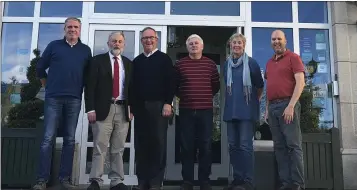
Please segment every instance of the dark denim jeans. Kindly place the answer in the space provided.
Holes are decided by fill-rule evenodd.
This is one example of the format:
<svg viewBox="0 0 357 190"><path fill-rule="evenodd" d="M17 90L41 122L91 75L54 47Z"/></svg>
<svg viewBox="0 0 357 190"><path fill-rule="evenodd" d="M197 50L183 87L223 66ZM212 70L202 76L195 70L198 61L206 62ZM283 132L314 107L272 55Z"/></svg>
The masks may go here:
<svg viewBox="0 0 357 190"><path fill-rule="evenodd" d="M247 182L253 184L254 166L254 155L253 146L254 126L254 122L249 120L236 120L227 122L227 133L229 149L230 159L233 169L233 174L234 182Z"/></svg>
<svg viewBox="0 0 357 190"><path fill-rule="evenodd" d="M304 180L303 154L302 149L302 139L300 127L300 118L301 106L299 102L297 102L294 109L294 113L293 120L290 124L286 124L284 120L283 113L285 109L289 104L289 100L285 100L278 103L270 103L268 108L269 118L269 124L271 131L274 144L274 149L277 162L280 181L284 186L293 184L298 185L303 188L305 187Z"/></svg>
<svg viewBox="0 0 357 190"><path fill-rule="evenodd" d="M60 181L69 179L71 177L73 161L75 139L75 135L78 119L79 113L81 109L81 99L77 99L72 97L58 97L54 98L45 98L44 119L44 136L41 144L40 151L40 157L38 171L37 180L47 182L49 179L53 145L56 133L58 127L63 127L63 144L60 169L59 176ZM62 125L58 126L61 120Z"/></svg>
<svg viewBox="0 0 357 190"><path fill-rule="evenodd" d="M196 141L199 154L198 157L198 161L199 165L198 170L198 180L202 183L208 182L210 180L209 177L211 173L212 158L211 151L212 141L213 119L213 110L211 109L195 110L197 109L185 109L181 108L179 111L180 124L179 129L180 129L181 149L182 175L184 181L192 183L194 182L194 167L195 157L197 153L196 145Z"/></svg>

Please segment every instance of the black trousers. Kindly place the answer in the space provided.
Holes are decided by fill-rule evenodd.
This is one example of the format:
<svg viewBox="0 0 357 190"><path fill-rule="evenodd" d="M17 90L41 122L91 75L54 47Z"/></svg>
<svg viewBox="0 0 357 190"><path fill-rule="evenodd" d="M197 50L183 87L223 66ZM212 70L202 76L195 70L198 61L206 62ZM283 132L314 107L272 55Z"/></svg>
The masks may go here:
<svg viewBox="0 0 357 190"><path fill-rule="evenodd" d="M182 177L185 182L194 183L194 169L195 159L197 152L198 147L198 161L199 165L198 170L198 179L200 183L209 182L209 177L211 173L212 157L212 152L211 147L212 141L213 119L213 109L204 109L200 110L190 109L184 109L180 108L180 122L179 126L180 132L181 147Z"/></svg>
<svg viewBox="0 0 357 190"><path fill-rule="evenodd" d="M166 167L166 158L167 138L168 118L162 116L162 110L164 103L160 101L153 101L151 102L144 102L140 104L135 106L134 121L134 136L135 140L134 142L135 146L136 174L138 178L139 184L144 184L148 185L152 187L161 187L163 180Z"/></svg>

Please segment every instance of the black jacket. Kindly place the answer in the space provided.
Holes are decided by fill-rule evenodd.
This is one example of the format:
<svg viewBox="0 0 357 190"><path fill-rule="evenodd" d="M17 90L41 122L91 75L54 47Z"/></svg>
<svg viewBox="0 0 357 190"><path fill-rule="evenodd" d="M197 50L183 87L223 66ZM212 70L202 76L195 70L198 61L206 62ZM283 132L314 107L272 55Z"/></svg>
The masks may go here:
<svg viewBox="0 0 357 190"><path fill-rule="evenodd" d="M112 73L112 69L110 57L109 52L97 55L93 57L90 63L89 68L89 73L87 76L87 84L85 90L85 100L86 112L93 110L95 110L96 114L96 120L101 121L105 120L108 115L110 108L112 97L112 88L113 84ZM124 67L125 75L124 89L125 103L125 113L128 122L129 120L129 112L128 108L129 96L129 87L131 76L131 72L132 62L125 56L121 55Z"/></svg>

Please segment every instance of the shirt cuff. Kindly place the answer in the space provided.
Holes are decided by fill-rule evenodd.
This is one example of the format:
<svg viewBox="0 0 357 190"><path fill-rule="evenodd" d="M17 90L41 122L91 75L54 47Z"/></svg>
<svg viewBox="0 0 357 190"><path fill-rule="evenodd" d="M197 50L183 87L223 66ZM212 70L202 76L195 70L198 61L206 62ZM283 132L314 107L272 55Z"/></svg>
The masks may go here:
<svg viewBox="0 0 357 190"><path fill-rule="evenodd" d="M94 110L90 110L92 111L88 111L87 113L92 113L96 111Z"/></svg>

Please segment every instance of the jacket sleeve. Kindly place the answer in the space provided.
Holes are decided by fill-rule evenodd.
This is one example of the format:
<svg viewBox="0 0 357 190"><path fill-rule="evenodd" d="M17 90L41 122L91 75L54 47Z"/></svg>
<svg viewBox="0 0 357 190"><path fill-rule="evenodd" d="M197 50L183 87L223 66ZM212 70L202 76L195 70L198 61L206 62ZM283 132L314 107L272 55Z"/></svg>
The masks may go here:
<svg viewBox="0 0 357 190"><path fill-rule="evenodd" d="M90 111L96 110L95 109L95 104L94 106L95 98L95 93L97 84L98 70L98 65L96 62L97 58L95 57L93 57L90 62L88 67L89 67L88 77L87 78L85 92L85 103L86 113Z"/></svg>

